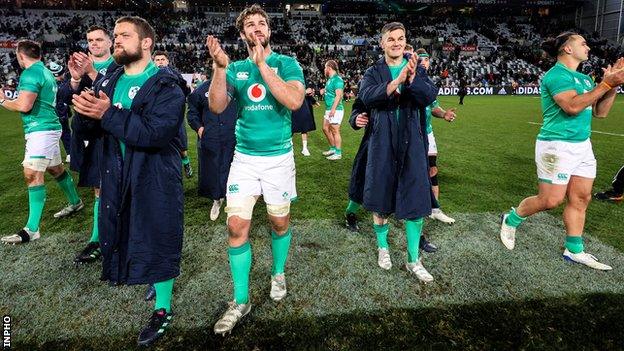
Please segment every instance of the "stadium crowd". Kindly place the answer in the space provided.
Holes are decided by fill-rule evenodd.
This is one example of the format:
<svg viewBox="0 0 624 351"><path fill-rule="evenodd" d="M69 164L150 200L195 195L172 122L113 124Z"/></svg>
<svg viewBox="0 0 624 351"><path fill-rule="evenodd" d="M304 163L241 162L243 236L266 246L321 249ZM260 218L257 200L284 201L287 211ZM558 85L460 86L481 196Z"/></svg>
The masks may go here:
<svg viewBox="0 0 624 351"><path fill-rule="evenodd" d="M302 64L308 85L318 91L325 83L322 66L329 59L336 59L345 80L346 96L351 98L363 73L361 68L369 65L380 57L378 29L390 20L405 22L413 47L425 47L432 55L431 77L439 87L459 87L460 83L475 87L524 85L536 86L551 62L544 58L538 44L541 40L574 26L550 18L520 17L481 18L466 16L432 17L418 16L362 15L341 14L320 16L280 14L273 16L272 25L275 29L273 40L276 49L293 56ZM175 66L183 73L210 74L209 56L205 44L206 35L214 34L220 39L232 59L239 59L247 54L234 26L234 12L225 14L196 12L161 12L150 16L158 17L154 24L159 39L155 49L169 52ZM5 20L0 25L0 42L14 41L20 38L31 38L44 43L45 62L66 63L70 52L86 50L86 42L81 34L90 26L97 23L112 29L114 19L129 12L107 11L12 10L2 9L0 13ZM582 65L582 72L598 78L606 62L612 62L622 54L622 50L597 36L575 29L586 36L592 49L589 60ZM16 77L18 66L14 55L9 50L0 53L0 77L3 82Z"/></svg>

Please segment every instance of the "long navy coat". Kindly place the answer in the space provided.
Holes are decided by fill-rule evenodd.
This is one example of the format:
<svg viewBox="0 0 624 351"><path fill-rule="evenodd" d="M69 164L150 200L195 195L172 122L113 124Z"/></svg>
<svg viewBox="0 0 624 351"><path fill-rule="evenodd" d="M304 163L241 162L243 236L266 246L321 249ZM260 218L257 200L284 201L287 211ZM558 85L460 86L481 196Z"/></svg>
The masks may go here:
<svg viewBox="0 0 624 351"><path fill-rule="evenodd" d="M70 152L71 156L70 161L70 169L79 173L79 177L78 186L85 187L100 187L99 152L101 145L100 134L84 128L80 128L78 118L73 118L71 124L72 131L70 145ZM86 74L82 79L77 92L79 93L86 88L92 88L94 84L104 77L103 73L98 73L96 78L93 82ZM66 103L70 106L73 93L75 93L71 87L69 78L59 89L67 100ZM120 66L113 62L107 67L107 72L112 72Z"/></svg>
<svg viewBox="0 0 624 351"><path fill-rule="evenodd" d="M72 114L69 104L71 101L71 90L63 89L67 82L72 77L67 73L62 81L57 81L58 90L57 90L55 110L62 128L61 140L64 148L68 154L71 154L71 131L69 124Z"/></svg>
<svg viewBox="0 0 624 351"><path fill-rule="evenodd" d="M235 134L235 128L237 116L236 102L234 98L221 114L215 115L209 109L207 94L211 81L206 81L195 89L188 97L188 106L187 119L191 128L197 132L200 127L204 127L203 133L197 144L199 165L198 188L199 195L207 197L213 200L217 200L225 197L227 181L236 143Z"/></svg>
<svg viewBox="0 0 624 351"><path fill-rule="evenodd" d="M179 276L183 229L183 194L180 152L174 141L183 119L184 96L173 75L166 70L160 70L145 83L135 97L130 110L111 107L104 115L101 121L96 121L80 116L81 127L101 135L101 190L99 220L99 228L103 262L102 279L122 284L151 284ZM123 68L119 68L96 83L96 92L102 90L110 97L114 96L114 88L117 80L123 72ZM125 158L121 153L120 140L126 144Z"/></svg>
<svg viewBox="0 0 624 351"><path fill-rule="evenodd" d="M186 81L183 77L182 74L171 66L167 66L161 69L167 70L176 77L177 83L182 90L185 97L189 96L191 90ZM188 150L188 138L186 130L186 127L184 123L182 123L179 130L175 140L176 140L177 145L182 152Z"/></svg>
<svg viewBox="0 0 624 351"><path fill-rule="evenodd" d="M427 143L425 133L425 107L434 101L438 90L426 74L425 68L419 67L412 83L403 85L401 95L386 96L386 87L392 80L388 66L383 58L366 71L360 85L359 97L370 111L370 120L372 131L370 136L365 179L363 205L367 210L384 215L395 214L396 219L416 219L429 215L431 211L431 186L428 172ZM398 108L399 116L396 115Z"/></svg>
<svg viewBox="0 0 624 351"><path fill-rule="evenodd" d="M368 148L369 140L372 129L370 121L365 128L360 144L353 163L349 187L349 199L359 204L363 204L365 177L368 154ZM370 112L358 96L353 104L352 111L349 121L351 126L354 130L358 130L362 128L356 126L355 122L358 114L366 112L370 116Z"/></svg>
<svg viewBox="0 0 624 351"><path fill-rule="evenodd" d="M292 133L307 133L316 130L315 120L314 119L313 106L316 101L313 96L307 96L306 94L302 105L299 109L292 112L292 124L291 129Z"/></svg>

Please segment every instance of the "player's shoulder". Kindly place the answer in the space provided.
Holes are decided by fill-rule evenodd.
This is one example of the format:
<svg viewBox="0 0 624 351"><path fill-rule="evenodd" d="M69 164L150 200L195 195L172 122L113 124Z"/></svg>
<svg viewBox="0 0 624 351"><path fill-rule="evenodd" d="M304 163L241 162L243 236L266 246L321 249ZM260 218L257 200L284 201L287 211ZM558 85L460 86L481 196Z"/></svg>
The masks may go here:
<svg viewBox="0 0 624 351"><path fill-rule="evenodd" d="M275 52L273 52L275 56L276 59L282 62L298 62L295 57L288 55L282 54Z"/></svg>
<svg viewBox="0 0 624 351"><path fill-rule="evenodd" d="M570 77L573 75L572 71L571 71L565 67L559 64L556 64L548 70L545 74L543 79L546 80L551 80L556 79L567 76Z"/></svg>
<svg viewBox="0 0 624 351"><path fill-rule="evenodd" d="M295 57L287 55L276 53L274 52L275 57L274 55L275 62L276 62L281 66L283 67L288 66L296 66L300 68L301 68L300 64L296 59Z"/></svg>
<svg viewBox="0 0 624 351"><path fill-rule="evenodd" d="M249 59L243 59L245 60L240 60L232 62L229 63L228 68L230 70L237 71L248 67L250 63Z"/></svg>

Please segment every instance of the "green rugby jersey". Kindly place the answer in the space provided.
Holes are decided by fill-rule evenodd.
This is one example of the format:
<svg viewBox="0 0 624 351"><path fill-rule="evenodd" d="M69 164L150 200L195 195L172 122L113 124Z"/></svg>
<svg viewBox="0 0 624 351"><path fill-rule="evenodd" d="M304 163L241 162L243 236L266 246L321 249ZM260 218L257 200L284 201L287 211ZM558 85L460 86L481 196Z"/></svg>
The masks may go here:
<svg viewBox="0 0 624 351"><path fill-rule="evenodd" d="M336 89L344 89L344 82L342 78L337 74L335 74L329 78L326 83L325 88L325 93L324 98L325 102L326 110L330 111L335 101L336 95ZM339 103L336 108L336 110L344 110L343 101L342 97Z"/></svg>
<svg viewBox="0 0 624 351"><path fill-rule="evenodd" d="M25 113L20 113L23 122L23 126L25 134L40 131L51 131L62 130L61 125L55 109L56 105L56 96L58 88L55 78L51 72L41 61L37 61L22 72L17 89L19 93L26 91L37 94L37 97L33 105L31 110Z"/></svg>
<svg viewBox="0 0 624 351"><path fill-rule="evenodd" d="M592 105L586 108L577 115L573 116L568 115L555 101L553 97L558 94L565 91L573 90L580 94L586 93L594 89L595 85L591 77L576 71L571 70L561 63L557 62L544 76L541 83L541 103L543 119L543 125L537 137L538 140L555 140L571 142L581 142L586 140L590 137L591 133Z"/></svg>
<svg viewBox="0 0 624 351"><path fill-rule="evenodd" d="M263 79L257 66L250 58L228 64L226 72L229 95L237 100L238 117L235 128L236 142L236 150L244 154L259 156L275 156L284 154L292 150L291 111L276 100L271 93ZM266 59L266 63L284 81L298 81L305 84L302 70L298 62L292 57L271 52Z"/></svg>
<svg viewBox="0 0 624 351"><path fill-rule="evenodd" d="M432 125L432 110L440 106L438 101L434 99L434 102L427 106L426 109L426 133L429 134L433 132Z"/></svg>
<svg viewBox="0 0 624 351"><path fill-rule="evenodd" d="M119 108L130 109L132 105L133 100L144 83L159 71L159 68L155 65L153 61L150 61L143 72L134 75L122 74L116 83L114 90L114 95L112 101L113 105ZM125 145L123 141L119 140L122 152L122 157L125 157Z"/></svg>
<svg viewBox="0 0 624 351"><path fill-rule="evenodd" d="M110 66L110 64L114 62L112 55L107 59L107 60L99 62L93 62L93 65L95 69L99 74L106 75L108 67Z"/></svg>

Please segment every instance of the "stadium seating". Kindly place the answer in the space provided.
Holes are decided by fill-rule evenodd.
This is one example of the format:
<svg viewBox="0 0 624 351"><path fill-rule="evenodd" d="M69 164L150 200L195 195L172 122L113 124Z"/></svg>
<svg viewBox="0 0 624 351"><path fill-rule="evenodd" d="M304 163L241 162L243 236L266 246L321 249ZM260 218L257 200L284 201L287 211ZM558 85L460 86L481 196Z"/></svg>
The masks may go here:
<svg viewBox="0 0 624 351"><path fill-rule="evenodd" d="M473 17L428 17L348 14L321 16L311 14L288 16L279 13L272 15L272 45L276 51L295 56L303 67L309 85L318 89L324 84L323 65L327 59L336 59L348 87L355 89L365 69L379 58L379 30L384 23L397 20L405 24L412 45L426 47L432 54L433 60L430 75L440 87L457 87L462 79L472 86L510 85L516 83L523 85L537 85L549 63L543 59L539 44L545 36L567 29L566 25L549 20L525 18L491 18L479 20ZM236 13L192 13L163 13L151 21L159 35L156 49L169 51L175 66L184 73L207 72L209 68L205 39L208 34L217 34L232 59L242 59L248 55L235 27ZM89 26L96 24L112 29L116 18L129 12L96 11L24 10L16 11L0 10L3 20L0 24L0 42L9 42L25 37L44 42L45 61L65 62L69 52L86 48L84 33ZM586 35L592 48L590 59L583 66L583 72L599 76L602 68L621 55L621 49L602 40ZM15 77L17 67L14 56L6 50L0 53L0 81ZM469 47L465 52L462 47Z"/></svg>

